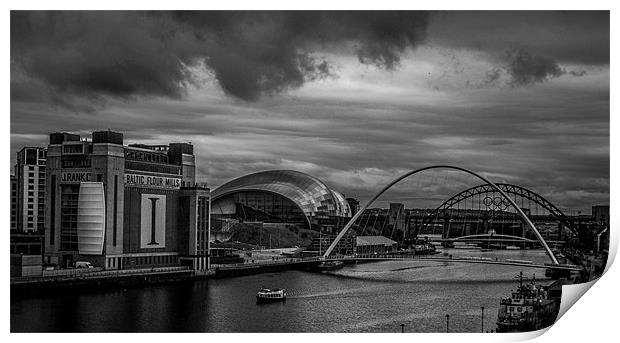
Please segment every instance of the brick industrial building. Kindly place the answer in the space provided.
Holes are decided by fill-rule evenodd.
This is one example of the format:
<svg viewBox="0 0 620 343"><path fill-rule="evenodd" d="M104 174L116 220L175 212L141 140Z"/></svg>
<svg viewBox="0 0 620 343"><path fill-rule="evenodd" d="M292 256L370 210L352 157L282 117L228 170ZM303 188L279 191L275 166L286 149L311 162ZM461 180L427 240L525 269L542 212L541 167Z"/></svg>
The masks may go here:
<svg viewBox="0 0 620 343"><path fill-rule="evenodd" d="M192 145L188 143L173 143L162 145L133 144L125 146L122 133L107 130L93 132L90 140L71 133L51 133L47 154L47 190L45 200L45 252L44 263L57 265L62 268L71 266L77 261L90 261L93 265L110 269L124 269L171 265L186 265L198 270L208 269L208 217L210 192L208 188L195 182L195 159Z"/></svg>

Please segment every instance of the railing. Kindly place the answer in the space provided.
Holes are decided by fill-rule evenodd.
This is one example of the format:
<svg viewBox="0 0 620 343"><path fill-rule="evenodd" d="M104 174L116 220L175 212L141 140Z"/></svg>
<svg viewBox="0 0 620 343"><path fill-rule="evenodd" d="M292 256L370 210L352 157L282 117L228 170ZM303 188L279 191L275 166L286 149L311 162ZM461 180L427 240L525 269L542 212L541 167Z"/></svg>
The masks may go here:
<svg viewBox="0 0 620 343"><path fill-rule="evenodd" d="M99 272L105 270L101 267L94 268L81 268L69 269L47 270L42 270L42 276L45 277L71 276L75 276L86 273Z"/></svg>
<svg viewBox="0 0 620 343"><path fill-rule="evenodd" d="M263 266L270 265L280 265L301 263L305 263L317 261L321 261L320 257L311 257L309 258L287 258L275 260L253 260L253 262L249 262L249 260L243 263L225 264L211 264L212 268L237 269L243 268Z"/></svg>
<svg viewBox="0 0 620 343"><path fill-rule="evenodd" d="M171 267L146 268L136 269L112 270L103 270L103 268L89 268L65 270L43 271L49 273L39 277L15 277L11 278L11 282L47 281L55 281L71 279L91 279L109 277L115 277L135 275L150 275L154 273L162 274L169 273L175 273L183 271L190 271L190 267L176 266Z"/></svg>

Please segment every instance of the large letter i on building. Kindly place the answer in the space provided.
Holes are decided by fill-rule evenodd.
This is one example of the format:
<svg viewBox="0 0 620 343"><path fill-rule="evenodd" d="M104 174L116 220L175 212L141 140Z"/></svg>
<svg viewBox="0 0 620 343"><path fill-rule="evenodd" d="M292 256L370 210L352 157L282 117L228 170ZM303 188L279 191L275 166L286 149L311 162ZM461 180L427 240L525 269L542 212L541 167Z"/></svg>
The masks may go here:
<svg viewBox="0 0 620 343"><path fill-rule="evenodd" d="M151 199L151 213L152 217L151 224L151 238L150 243L147 244L150 245L159 245L156 241L156 203L159 198L149 198L150 201Z"/></svg>

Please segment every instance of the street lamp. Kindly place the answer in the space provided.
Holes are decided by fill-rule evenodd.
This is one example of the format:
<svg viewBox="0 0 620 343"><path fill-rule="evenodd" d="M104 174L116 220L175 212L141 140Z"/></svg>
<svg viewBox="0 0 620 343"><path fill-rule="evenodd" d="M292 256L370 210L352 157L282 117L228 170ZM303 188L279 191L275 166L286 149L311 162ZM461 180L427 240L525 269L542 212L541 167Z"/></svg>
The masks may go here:
<svg viewBox="0 0 620 343"><path fill-rule="evenodd" d="M449 319L450 315L448 314L446 314L446 332L449 333Z"/></svg>
<svg viewBox="0 0 620 343"><path fill-rule="evenodd" d="M481 332L484 333L484 306L481 306Z"/></svg>

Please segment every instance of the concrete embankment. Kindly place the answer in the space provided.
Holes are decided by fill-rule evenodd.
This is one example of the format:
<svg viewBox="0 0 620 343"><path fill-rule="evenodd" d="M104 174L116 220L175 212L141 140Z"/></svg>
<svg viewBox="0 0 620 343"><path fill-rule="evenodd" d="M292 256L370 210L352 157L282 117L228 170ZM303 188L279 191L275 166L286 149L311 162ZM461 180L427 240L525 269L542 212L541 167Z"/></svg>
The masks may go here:
<svg viewBox="0 0 620 343"><path fill-rule="evenodd" d="M222 278L284 271L289 270L307 270L311 262L302 262L251 263L241 265L223 266L218 266L207 272L197 272L187 269L177 268L157 269L110 271L83 272L56 276L11 278L11 295L31 295L40 294L41 290L64 292L82 291L125 288L129 287L213 278Z"/></svg>
<svg viewBox="0 0 620 343"><path fill-rule="evenodd" d="M197 277L193 271L189 270L172 270L170 271L156 271L129 273L108 273L101 275L84 273L70 277L15 279L11 279L10 287L12 295L28 295L41 294L41 290L64 292L83 291L120 288L154 284L184 281L193 279Z"/></svg>

